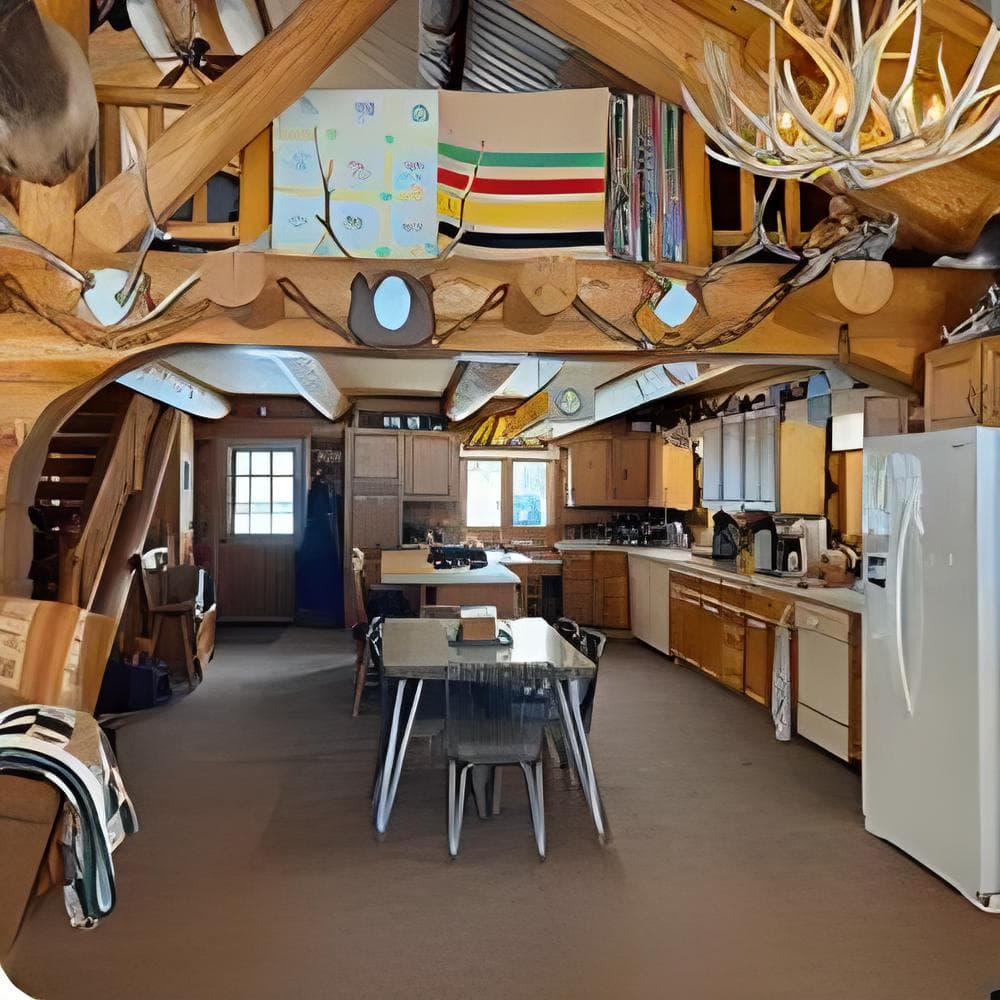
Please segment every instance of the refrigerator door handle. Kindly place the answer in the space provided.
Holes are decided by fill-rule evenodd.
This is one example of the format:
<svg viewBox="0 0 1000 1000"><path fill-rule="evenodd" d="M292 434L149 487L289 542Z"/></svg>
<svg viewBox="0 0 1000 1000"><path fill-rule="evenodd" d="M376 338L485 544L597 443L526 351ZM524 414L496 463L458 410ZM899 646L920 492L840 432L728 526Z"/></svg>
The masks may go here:
<svg viewBox="0 0 1000 1000"><path fill-rule="evenodd" d="M902 624L902 595L901 590L907 537L913 513L913 498L908 498L905 502L898 546L898 557L896 562L895 599L895 633L897 656L897 663L907 714L913 716L913 710L903 645Z"/></svg>

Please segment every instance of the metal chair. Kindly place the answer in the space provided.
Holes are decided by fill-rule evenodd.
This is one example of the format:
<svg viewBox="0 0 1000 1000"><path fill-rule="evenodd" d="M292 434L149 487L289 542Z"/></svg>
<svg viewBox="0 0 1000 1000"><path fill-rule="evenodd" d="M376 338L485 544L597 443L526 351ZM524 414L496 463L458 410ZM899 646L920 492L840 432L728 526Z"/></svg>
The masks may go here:
<svg viewBox="0 0 1000 1000"><path fill-rule="evenodd" d="M595 665L595 674L581 703L581 712L583 717L585 732L590 733L592 714L600 663L607 641L607 636L598 631L582 627L572 619L561 617L556 622L554 626L560 635L586 656Z"/></svg>
<svg viewBox="0 0 1000 1000"><path fill-rule="evenodd" d="M463 821L467 781L470 769L479 764L489 768L517 764L522 768L526 782L537 849L540 857L545 859L545 839L542 752L542 740L552 701L552 683L547 669L541 667L504 665L493 668L450 663L447 667L445 689L445 746L449 764L448 791L448 830L449 852L453 859L458 855Z"/></svg>

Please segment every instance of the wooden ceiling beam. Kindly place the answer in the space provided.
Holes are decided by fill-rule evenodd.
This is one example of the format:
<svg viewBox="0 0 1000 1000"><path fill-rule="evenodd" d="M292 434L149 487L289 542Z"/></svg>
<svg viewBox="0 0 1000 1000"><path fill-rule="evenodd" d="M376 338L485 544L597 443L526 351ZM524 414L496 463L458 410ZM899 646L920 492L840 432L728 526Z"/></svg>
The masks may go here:
<svg viewBox="0 0 1000 1000"><path fill-rule="evenodd" d="M157 218L166 219L312 85L318 76L392 5L393 0L304 0L291 16L207 89L202 99L151 145L146 162L150 199ZM133 174L121 174L97 193L76 215L77 241L103 251L117 251L140 235L148 226L141 183Z"/></svg>

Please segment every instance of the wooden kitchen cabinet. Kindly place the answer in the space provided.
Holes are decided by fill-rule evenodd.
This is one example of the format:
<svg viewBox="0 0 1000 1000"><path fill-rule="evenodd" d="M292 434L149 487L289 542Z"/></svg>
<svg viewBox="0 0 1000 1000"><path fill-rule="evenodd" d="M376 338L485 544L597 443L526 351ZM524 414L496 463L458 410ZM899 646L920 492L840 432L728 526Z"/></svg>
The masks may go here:
<svg viewBox="0 0 1000 1000"><path fill-rule="evenodd" d="M352 470L354 479L367 479L398 480L400 476L400 457L399 436L394 432L353 432L353 459Z"/></svg>
<svg viewBox="0 0 1000 1000"><path fill-rule="evenodd" d="M949 345L927 353L925 359L924 403L925 407L925 430L933 430L981 424L1000 426L1000 336L993 336Z"/></svg>
<svg viewBox="0 0 1000 1000"><path fill-rule="evenodd" d="M564 551L562 555L563 563L563 615L581 624L593 624L594 612L593 587L593 553L589 551Z"/></svg>
<svg viewBox="0 0 1000 1000"><path fill-rule="evenodd" d="M629 625L628 559L626 554L621 552L594 552L593 557L594 589L593 594L594 621L588 623L600 627L619 629L627 629Z"/></svg>
<svg viewBox="0 0 1000 1000"><path fill-rule="evenodd" d="M437 432L422 433L408 433L403 436L404 470L403 485L404 499L431 500L447 500L452 501L460 499L458 444L450 435Z"/></svg>
<svg viewBox="0 0 1000 1000"><path fill-rule="evenodd" d="M778 412L776 407L728 415L692 424L692 437L701 439L702 504L711 509L777 510L778 504Z"/></svg>
<svg viewBox="0 0 1000 1000"><path fill-rule="evenodd" d="M648 465L649 491L648 506L688 510L694 508L694 457L691 449L664 442L658 436L650 439Z"/></svg>
<svg viewBox="0 0 1000 1000"><path fill-rule="evenodd" d="M744 692L745 626L743 614L723 608L721 615L721 642L719 679L727 686L736 691Z"/></svg>
<svg viewBox="0 0 1000 1000"><path fill-rule="evenodd" d="M610 475L612 452L612 443L610 438L576 442L569 445L568 450L569 477L567 502L567 506L608 506L610 502Z"/></svg>
<svg viewBox="0 0 1000 1000"><path fill-rule="evenodd" d="M649 490L648 469L648 437L636 435L616 438L612 442L612 469L611 474L612 498L615 505L644 506L648 503Z"/></svg>
<svg viewBox="0 0 1000 1000"><path fill-rule="evenodd" d="M401 507L398 495L389 496L353 496L352 503L351 546L362 549L383 548L396 548L400 543L401 521Z"/></svg>
<svg viewBox="0 0 1000 1000"><path fill-rule="evenodd" d="M765 706L770 707L775 636L774 626L753 617L745 617L744 622L744 667L743 690L747 696Z"/></svg>

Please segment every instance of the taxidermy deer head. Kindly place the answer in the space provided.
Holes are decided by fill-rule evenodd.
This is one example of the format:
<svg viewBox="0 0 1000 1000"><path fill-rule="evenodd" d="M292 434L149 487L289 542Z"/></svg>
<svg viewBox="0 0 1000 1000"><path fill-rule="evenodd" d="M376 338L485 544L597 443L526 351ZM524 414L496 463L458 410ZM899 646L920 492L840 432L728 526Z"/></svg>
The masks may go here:
<svg viewBox="0 0 1000 1000"><path fill-rule="evenodd" d="M0 0L0 170L30 182L52 185L62 182L84 159L97 139L98 111L94 86L87 59L73 38L62 28L40 16L32 0Z"/></svg>

